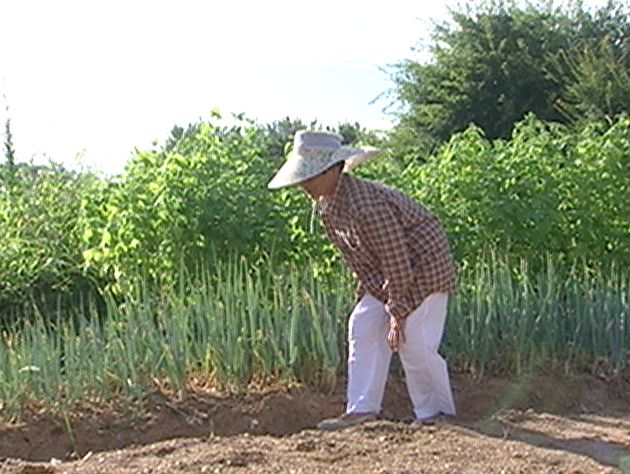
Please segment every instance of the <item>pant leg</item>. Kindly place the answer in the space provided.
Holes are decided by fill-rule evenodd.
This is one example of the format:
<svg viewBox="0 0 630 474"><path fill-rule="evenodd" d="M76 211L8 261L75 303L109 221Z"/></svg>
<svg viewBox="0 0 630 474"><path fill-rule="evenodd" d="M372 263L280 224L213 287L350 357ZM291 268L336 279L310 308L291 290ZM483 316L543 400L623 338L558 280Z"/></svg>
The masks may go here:
<svg viewBox="0 0 630 474"><path fill-rule="evenodd" d="M401 360L405 373L407 386L414 409L414 413L417 419L429 418L440 413L455 415L455 410L446 362L438 352L443 333L447 309L448 295L443 293L429 295L416 310L407 317L405 331L406 341L399 350Z"/></svg>
<svg viewBox="0 0 630 474"><path fill-rule="evenodd" d="M350 317L348 334L349 342L347 403L346 413L363 413L367 412L376 413L380 412L391 356L391 352L386 339L389 325L389 318L382 303L367 293L355 307Z"/></svg>

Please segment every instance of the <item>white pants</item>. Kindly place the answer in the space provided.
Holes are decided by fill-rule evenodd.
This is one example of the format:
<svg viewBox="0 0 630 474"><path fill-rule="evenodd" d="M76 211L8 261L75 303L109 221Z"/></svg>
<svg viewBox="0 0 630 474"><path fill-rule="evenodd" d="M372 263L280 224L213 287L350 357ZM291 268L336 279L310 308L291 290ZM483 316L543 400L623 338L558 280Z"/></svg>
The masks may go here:
<svg viewBox="0 0 630 474"><path fill-rule="evenodd" d="M446 318L448 295L443 293L436 293L429 296L407 318L405 329L406 342L402 343L399 349L400 358L405 372L406 382L416 419L430 418L440 413L454 415L455 409L450 386L447 364L438 352ZM347 403L347 413L380 412L392 352L386 339L389 329L389 318L382 303L367 293L355 307L349 320L349 345Z"/></svg>

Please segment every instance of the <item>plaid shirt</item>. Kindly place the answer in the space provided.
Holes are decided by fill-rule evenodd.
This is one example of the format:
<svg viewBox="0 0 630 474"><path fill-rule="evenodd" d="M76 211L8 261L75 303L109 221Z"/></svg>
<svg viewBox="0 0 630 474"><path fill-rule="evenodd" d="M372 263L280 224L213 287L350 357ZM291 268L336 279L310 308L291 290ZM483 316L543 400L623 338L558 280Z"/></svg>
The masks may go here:
<svg viewBox="0 0 630 474"><path fill-rule="evenodd" d="M447 238L438 219L424 208L403 194L380 184L364 180L342 173L333 194L329 197L320 199L318 208L328 236L338 248L347 264L359 281L358 298L368 292L383 303L388 313L397 318L405 318L422 303L425 298L435 292L453 293L457 290L454 268Z"/></svg>

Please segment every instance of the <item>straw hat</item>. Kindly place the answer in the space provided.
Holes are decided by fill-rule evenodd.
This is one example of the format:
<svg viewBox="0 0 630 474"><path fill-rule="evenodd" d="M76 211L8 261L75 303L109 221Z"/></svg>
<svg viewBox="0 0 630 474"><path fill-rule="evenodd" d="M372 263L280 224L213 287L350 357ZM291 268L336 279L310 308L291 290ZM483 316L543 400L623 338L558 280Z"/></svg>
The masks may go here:
<svg viewBox="0 0 630 474"><path fill-rule="evenodd" d="M271 189L275 189L297 184L307 180L325 171L336 163L345 162L344 171L349 171L376 154L381 150L372 147L356 148L341 146L342 137L338 134L326 132L317 132L302 130L295 134L293 149L288 155L286 161L267 186Z"/></svg>

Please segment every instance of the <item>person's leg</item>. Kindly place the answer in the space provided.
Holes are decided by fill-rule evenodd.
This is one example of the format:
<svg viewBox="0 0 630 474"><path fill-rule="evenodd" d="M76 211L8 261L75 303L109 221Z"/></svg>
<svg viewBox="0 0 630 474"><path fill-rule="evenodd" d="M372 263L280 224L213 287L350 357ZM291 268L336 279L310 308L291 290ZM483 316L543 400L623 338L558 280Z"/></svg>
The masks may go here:
<svg viewBox="0 0 630 474"><path fill-rule="evenodd" d="M443 333L447 310L448 294L436 293L427 297L417 309L408 316L405 328L406 343L402 344L399 353L406 377L406 381L409 393L413 406L416 419L425 420L440 414L452 415L456 413L452 395L446 362L438 352Z"/></svg>
<svg viewBox="0 0 630 474"><path fill-rule="evenodd" d="M367 293L355 307L350 318L348 334L349 342L347 403L346 413L376 413L380 412L391 356L391 351L386 339L388 328L389 319L382 303Z"/></svg>

